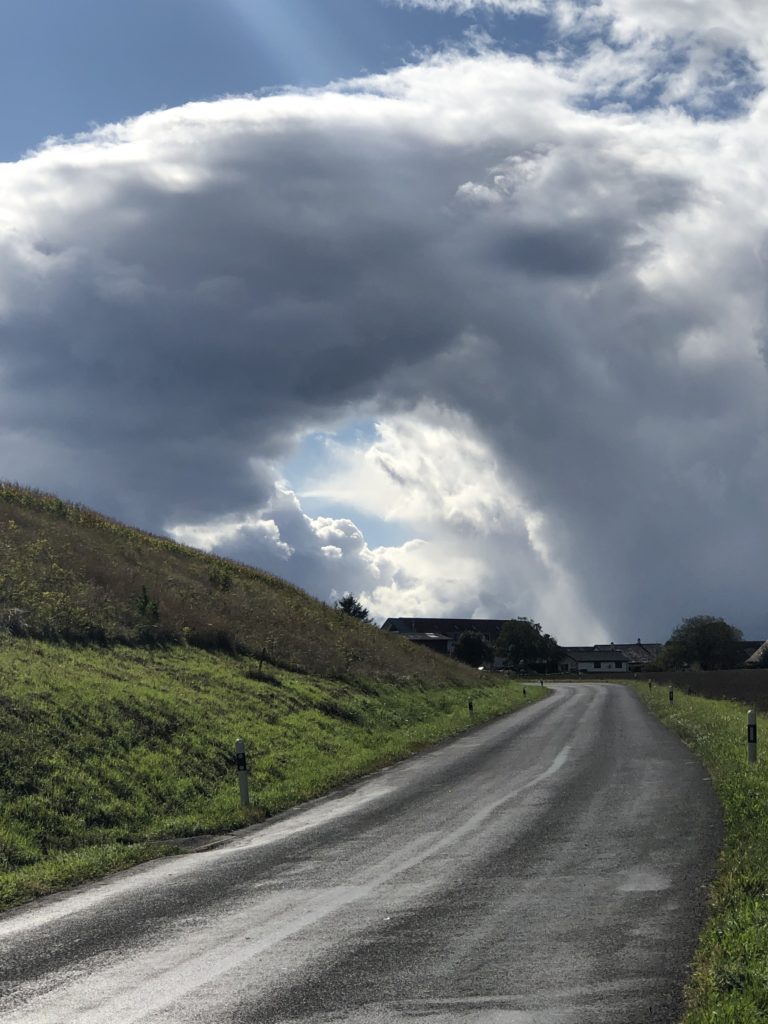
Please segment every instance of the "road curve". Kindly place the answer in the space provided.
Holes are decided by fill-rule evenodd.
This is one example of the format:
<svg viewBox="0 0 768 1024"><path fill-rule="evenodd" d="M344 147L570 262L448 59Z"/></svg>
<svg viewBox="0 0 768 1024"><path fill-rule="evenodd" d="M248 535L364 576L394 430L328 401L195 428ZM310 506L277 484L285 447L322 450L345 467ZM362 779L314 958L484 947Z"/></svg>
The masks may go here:
<svg viewBox="0 0 768 1024"><path fill-rule="evenodd" d="M722 838L719 806L700 762L621 685L557 684L550 698L234 838L212 851L158 861L0 916L0 1020L7 1024L276 1024L280 1022L380 1024L421 1021L433 1024L673 1024L680 1016L682 987L705 911L705 892Z"/></svg>

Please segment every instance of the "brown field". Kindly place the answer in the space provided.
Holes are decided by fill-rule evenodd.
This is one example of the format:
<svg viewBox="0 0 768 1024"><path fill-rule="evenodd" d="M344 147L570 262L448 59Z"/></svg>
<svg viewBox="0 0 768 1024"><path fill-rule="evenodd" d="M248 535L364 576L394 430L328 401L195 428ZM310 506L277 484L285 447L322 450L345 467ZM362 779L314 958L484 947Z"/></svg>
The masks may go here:
<svg viewBox="0 0 768 1024"><path fill-rule="evenodd" d="M693 694L713 699L726 699L740 702L762 711L768 711L768 669L738 669L730 670L695 671L644 673L633 674L632 678L643 680L648 679L659 685L670 685L684 692L690 690Z"/></svg>

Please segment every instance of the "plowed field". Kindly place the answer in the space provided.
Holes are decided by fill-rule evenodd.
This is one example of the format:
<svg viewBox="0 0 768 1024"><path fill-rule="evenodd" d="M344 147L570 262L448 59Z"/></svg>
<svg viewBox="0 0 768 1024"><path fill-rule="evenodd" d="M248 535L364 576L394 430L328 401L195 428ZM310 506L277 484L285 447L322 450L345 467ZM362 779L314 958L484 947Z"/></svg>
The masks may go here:
<svg viewBox="0 0 768 1024"><path fill-rule="evenodd" d="M713 699L726 699L741 702L764 712L768 712L768 669L745 669L744 670L696 671L638 674L638 679L651 678L655 684L666 685L672 684L676 689Z"/></svg>

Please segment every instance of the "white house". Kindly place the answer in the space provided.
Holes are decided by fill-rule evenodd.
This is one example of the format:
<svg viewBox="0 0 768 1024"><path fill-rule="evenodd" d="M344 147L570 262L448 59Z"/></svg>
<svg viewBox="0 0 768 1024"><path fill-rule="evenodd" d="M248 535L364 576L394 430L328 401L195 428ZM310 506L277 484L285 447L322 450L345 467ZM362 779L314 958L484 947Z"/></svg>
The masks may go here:
<svg viewBox="0 0 768 1024"><path fill-rule="evenodd" d="M570 647L562 649L558 664L559 671L566 673L627 673L629 660L622 648L603 645L597 645L590 647Z"/></svg>

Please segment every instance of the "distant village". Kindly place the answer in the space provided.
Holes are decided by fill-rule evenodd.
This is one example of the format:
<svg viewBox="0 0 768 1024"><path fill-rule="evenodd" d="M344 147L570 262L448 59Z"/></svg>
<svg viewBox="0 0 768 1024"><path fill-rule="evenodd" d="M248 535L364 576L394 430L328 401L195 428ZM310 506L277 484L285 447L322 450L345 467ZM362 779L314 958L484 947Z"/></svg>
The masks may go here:
<svg viewBox="0 0 768 1024"><path fill-rule="evenodd" d="M634 642L559 647L557 659L556 671L566 674L588 673L593 674L640 673L651 670L658 662L665 644L654 642L644 642L638 637ZM489 646L495 648L502 629L509 620L498 619L433 618L398 617L386 619L381 628L385 631L397 633L404 638L443 654L451 656L461 636L467 633L479 633ZM768 641L743 641L738 641L740 662L746 667L761 665L768 651ZM510 664L508 660L495 654L487 666L497 669L517 669L524 666ZM537 671L545 671L548 666L534 662L524 667Z"/></svg>

